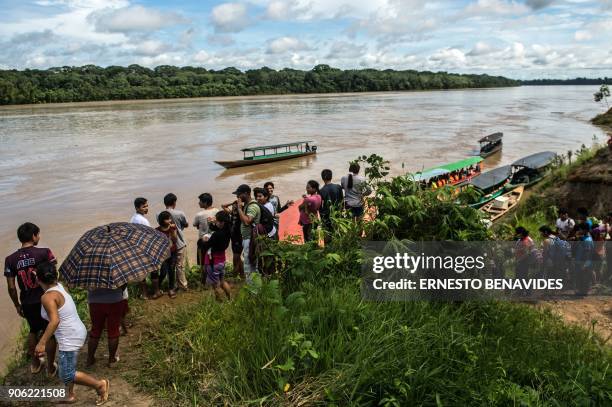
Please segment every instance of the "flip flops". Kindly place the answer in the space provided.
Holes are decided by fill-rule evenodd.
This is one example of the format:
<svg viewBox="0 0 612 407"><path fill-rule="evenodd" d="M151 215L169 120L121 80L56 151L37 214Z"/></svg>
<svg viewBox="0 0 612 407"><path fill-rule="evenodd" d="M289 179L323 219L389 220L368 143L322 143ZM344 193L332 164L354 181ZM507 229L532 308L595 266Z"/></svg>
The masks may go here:
<svg viewBox="0 0 612 407"><path fill-rule="evenodd" d="M45 361L45 359L41 357L38 358L39 363L37 367L36 368L34 367L30 364L30 370L31 374L36 374L40 372L41 371Z"/></svg>
<svg viewBox="0 0 612 407"><path fill-rule="evenodd" d="M99 406L104 404L108 401L110 389L110 381L107 379L103 379L106 384L105 389L105 390L102 395L98 395L95 406Z"/></svg>

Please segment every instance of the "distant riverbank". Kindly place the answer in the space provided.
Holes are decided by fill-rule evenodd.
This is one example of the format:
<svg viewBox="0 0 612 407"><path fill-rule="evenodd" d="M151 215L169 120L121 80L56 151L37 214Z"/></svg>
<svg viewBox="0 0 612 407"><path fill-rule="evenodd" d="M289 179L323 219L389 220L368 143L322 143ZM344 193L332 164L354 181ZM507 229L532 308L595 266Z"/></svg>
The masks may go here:
<svg viewBox="0 0 612 407"><path fill-rule="evenodd" d="M518 86L518 81L499 76L479 75L407 70L403 71L366 69L356 70L342 70L319 64L309 71L286 69L278 71L265 67L244 72L232 67L221 70L209 70L198 67L157 66L154 70L134 64L127 67L112 66L104 68L92 65L79 67L61 67L44 70L0 70L0 105L120 100L165 99L222 96L366 92L475 88Z"/></svg>

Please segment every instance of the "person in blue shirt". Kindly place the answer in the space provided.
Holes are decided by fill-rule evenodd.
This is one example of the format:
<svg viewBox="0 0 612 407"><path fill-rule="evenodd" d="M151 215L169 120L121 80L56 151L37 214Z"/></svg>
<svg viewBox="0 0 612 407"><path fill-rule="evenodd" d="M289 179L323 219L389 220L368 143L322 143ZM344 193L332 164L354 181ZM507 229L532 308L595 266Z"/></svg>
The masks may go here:
<svg viewBox="0 0 612 407"><path fill-rule="evenodd" d="M590 233L590 226L586 223L582 223L576 226L576 244L574 257L575 263L575 267L576 295L587 295L593 281L594 255L595 257L594 242Z"/></svg>

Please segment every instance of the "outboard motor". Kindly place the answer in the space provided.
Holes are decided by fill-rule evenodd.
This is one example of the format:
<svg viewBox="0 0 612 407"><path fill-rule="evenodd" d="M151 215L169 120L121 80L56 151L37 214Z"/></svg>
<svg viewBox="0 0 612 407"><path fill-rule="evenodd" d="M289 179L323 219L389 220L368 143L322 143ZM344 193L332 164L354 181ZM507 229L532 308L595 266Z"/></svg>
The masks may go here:
<svg viewBox="0 0 612 407"><path fill-rule="evenodd" d="M311 150L312 152L316 152L317 150L317 146L313 146L315 145L311 146Z"/></svg>

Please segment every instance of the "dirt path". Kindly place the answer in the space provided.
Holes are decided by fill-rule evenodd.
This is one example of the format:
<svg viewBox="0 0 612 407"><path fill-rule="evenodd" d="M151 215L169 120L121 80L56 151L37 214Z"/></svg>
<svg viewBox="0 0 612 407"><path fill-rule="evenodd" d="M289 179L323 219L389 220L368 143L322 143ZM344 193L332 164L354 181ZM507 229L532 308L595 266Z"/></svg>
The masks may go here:
<svg viewBox="0 0 612 407"><path fill-rule="evenodd" d="M549 301L538 304L541 307L547 307L562 317L567 323L581 326L587 329L593 329L608 345L612 345L612 297L596 296L572 300L565 300Z"/></svg>
<svg viewBox="0 0 612 407"><path fill-rule="evenodd" d="M144 301L138 304L138 309L133 309L127 319L132 325L127 335L121 336L118 354L121 360L112 368L108 368L105 363L108 357L107 344L105 338L101 339L97 352L97 363L92 367L85 367L87 345L83 347L79 356L78 369L100 378L109 378L111 385L111 392L109 400L105 405L116 407L122 406L137 407L151 406L156 404L153 398L140 392L137 388L130 384L127 379L134 374L134 368L140 365L139 349L142 342L146 337L146 331L155 321L157 317L166 314L166 310L175 308L183 304L198 302L205 295L210 295L211 291L193 290L180 295L171 301L166 295L157 300ZM15 369L6 379L6 385L30 386L61 386L60 380L56 378L47 378L44 371L34 376L30 374L28 365ZM93 391L78 385L76 389L78 401L74 406L94 406L96 396ZM18 403L25 406L27 403Z"/></svg>

